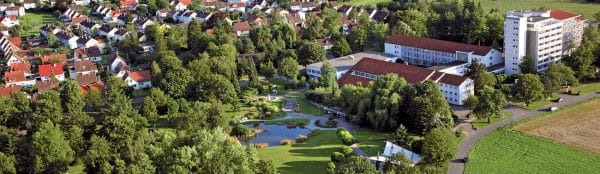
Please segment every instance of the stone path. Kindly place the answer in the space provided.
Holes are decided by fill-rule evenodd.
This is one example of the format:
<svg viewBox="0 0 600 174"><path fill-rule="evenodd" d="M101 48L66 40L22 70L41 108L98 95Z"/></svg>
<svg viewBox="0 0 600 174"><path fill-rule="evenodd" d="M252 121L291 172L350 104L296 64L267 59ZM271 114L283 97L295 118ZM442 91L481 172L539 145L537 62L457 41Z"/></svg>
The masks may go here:
<svg viewBox="0 0 600 174"><path fill-rule="evenodd" d="M359 145L360 144L356 143L351 145L350 146L353 150L356 155L365 157L369 157L363 150L358 147Z"/></svg>

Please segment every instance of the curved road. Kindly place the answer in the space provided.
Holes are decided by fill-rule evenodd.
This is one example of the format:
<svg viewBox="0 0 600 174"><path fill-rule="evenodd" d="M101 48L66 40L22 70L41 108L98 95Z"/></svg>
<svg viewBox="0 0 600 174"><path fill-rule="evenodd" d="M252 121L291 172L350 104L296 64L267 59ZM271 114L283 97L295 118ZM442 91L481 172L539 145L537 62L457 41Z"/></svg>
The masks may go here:
<svg viewBox="0 0 600 174"><path fill-rule="evenodd" d="M596 92L597 93L591 93L584 95L578 96L574 96L561 94L557 95L565 99L560 103L552 103L544 107L539 110L527 110L516 107L510 107L504 110L514 115L511 118L501 121L478 130L471 133L463 140L460 142L459 147L458 153L456 154L455 159L451 161L449 168L449 174L460 174L464 173L465 165L464 160L472 149L477 141L492 131L518 121L547 112L548 111L543 110L553 106L557 106L560 108L596 97L600 97L600 93Z"/></svg>

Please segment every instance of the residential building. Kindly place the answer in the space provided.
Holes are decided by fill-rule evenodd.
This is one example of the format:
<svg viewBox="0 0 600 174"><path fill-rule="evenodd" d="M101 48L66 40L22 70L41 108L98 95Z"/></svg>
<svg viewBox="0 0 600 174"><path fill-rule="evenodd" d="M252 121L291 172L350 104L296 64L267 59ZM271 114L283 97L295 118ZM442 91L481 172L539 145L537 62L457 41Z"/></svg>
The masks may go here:
<svg viewBox="0 0 600 174"><path fill-rule="evenodd" d="M6 8L5 13L5 15L9 15L24 16L25 14L25 8L21 6L12 6L14 7L10 7Z"/></svg>
<svg viewBox="0 0 600 174"><path fill-rule="evenodd" d="M241 21L243 22L238 22L234 23L233 28L233 32L238 36L248 36L250 33L251 28L250 24L246 21Z"/></svg>
<svg viewBox="0 0 600 174"><path fill-rule="evenodd" d="M145 70L147 71L132 71L127 73L124 77L125 82L131 87L136 90L141 89L149 88L153 86L151 82L152 78L150 70Z"/></svg>
<svg viewBox="0 0 600 174"><path fill-rule="evenodd" d="M60 83L60 81L56 79L51 79L47 80L40 80L36 81L35 85L37 89L37 93L40 94L47 91L51 90L56 89L59 87Z"/></svg>
<svg viewBox="0 0 600 174"><path fill-rule="evenodd" d="M101 51L98 46L92 46L94 47L84 48L80 48L74 49L74 53L73 55L74 61L81 60L90 60L95 62L99 62L102 61L102 55Z"/></svg>
<svg viewBox="0 0 600 174"><path fill-rule="evenodd" d="M78 48L88 48L99 45L98 44L98 41L95 39L89 36L82 36L77 40Z"/></svg>
<svg viewBox="0 0 600 174"><path fill-rule="evenodd" d="M334 45L335 43L336 42L328 38L324 38L322 39L315 39L313 42L318 44L326 50L330 50Z"/></svg>
<svg viewBox="0 0 600 174"><path fill-rule="evenodd" d="M15 85L23 87L31 86L35 85L35 78L27 73L26 71L8 71L4 73L4 75L5 85L10 86Z"/></svg>
<svg viewBox="0 0 600 174"><path fill-rule="evenodd" d="M188 6L192 4L192 0L174 0L170 2L171 6L174 6L174 9L178 11L182 11L187 10Z"/></svg>
<svg viewBox="0 0 600 174"><path fill-rule="evenodd" d="M0 3L0 10L1 12L5 12L7 8L16 6L13 4L15 3Z"/></svg>
<svg viewBox="0 0 600 174"><path fill-rule="evenodd" d="M89 35L93 34L94 31L99 29L102 26L90 20L85 20L79 24L80 26L80 30Z"/></svg>
<svg viewBox="0 0 600 174"><path fill-rule="evenodd" d="M168 17L168 15L171 11L171 9L167 7L168 8L162 8L164 9L157 10L155 16L161 20L159 21L161 21L166 18Z"/></svg>
<svg viewBox="0 0 600 174"><path fill-rule="evenodd" d="M66 54L56 53L53 54L45 55L40 58L40 60L41 64L45 64L60 63L64 64L68 62Z"/></svg>
<svg viewBox="0 0 600 174"><path fill-rule="evenodd" d="M9 28L14 27L12 26L20 25L19 21L15 15L6 15L8 16L4 16L0 17L0 22L4 27Z"/></svg>
<svg viewBox="0 0 600 174"><path fill-rule="evenodd" d="M63 64L59 63L55 63L53 64L48 64L40 65L38 66L39 74L39 78L42 80L49 80L53 78L54 78L60 81L64 81L65 79L64 71L63 68Z"/></svg>
<svg viewBox="0 0 600 174"><path fill-rule="evenodd" d="M109 65L109 70L110 70L112 74L114 74L118 77L123 77L128 70L129 70L129 66L128 65L123 58L118 55L114 55Z"/></svg>
<svg viewBox="0 0 600 174"><path fill-rule="evenodd" d="M563 25L563 32L562 36L563 44L563 55L568 55L577 48L581 44L584 32L584 28L588 26L588 19L579 14L575 14L561 10L555 9L549 11L550 15L553 19L561 21Z"/></svg>
<svg viewBox="0 0 600 174"><path fill-rule="evenodd" d="M97 67L92 60L80 60L80 61L76 61L73 63L73 67L70 68L70 76L72 79L76 79L77 76L92 74L94 74L95 75L98 71Z"/></svg>
<svg viewBox="0 0 600 174"><path fill-rule="evenodd" d="M394 55L377 52L368 51L370 52L365 52L357 53L332 59L326 60L329 63L336 69L336 78L338 79L352 67L362 59L366 57L384 61L388 61L395 62L398 57ZM308 75L312 79L318 79L321 75L321 68L324 64L324 60L323 62L314 63L306 66L306 71Z"/></svg>
<svg viewBox="0 0 600 174"><path fill-rule="evenodd" d="M504 39L505 63L506 73L509 75L520 73L519 66L523 60L523 57L528 56L533 58L538 72L545 70L551 63L560 61L563 55L563 22L555 19L551 17L549 12L514 11L511 11L506 14L504 25Z"/></svg>
<svg viewBox="0 0 600 174"><path fill-rule="evenodd" d="M369 58L363 58L342 76L338 81L339 85L342 86L348 84L356 84L360 83L366 85L371 81L376 79L380 76L388 74L396 74L400 77L403 77L408 83L413 84L419 83L430 80L436 83L449 104L460 105L464 105L463 101L467 98L468 95L474 94L474 89L473 80L466 77L440 72L425 68L409 65L402 63L397 63L381 60Z"/></svg>
<svg viewBox="0 0 600 174"><path fill-rule="evenodd" d="M77 75L75 79L78 83L80 85L88 85L93 84L98 82L98 80L97 76L95 72L91 72L93 73Z"/></svg>
<svg viewBox="0 0 600 174"><path fill-rule="evenodd" d="M459 67L457 75L463 75L467 71L468 64L475 61L485 65L487 67L503 63L502 53L499 51L490 47L459 43L447 41L404 35L397 34L389 36L384 45L385 53L396 55L403 61L412 64L423 66L434 66L445 65L458 62L457 61L466 63L467 65Z"/></svg>
<svg viewBox="0 0 600 174"><path fill-rule="evenodd" d="M11 94L14 93L20 92L20 86L14 85L9 85L11 86L6 86L0 87L0 97L10 97Z"/></svg>
<svg viewBox="0 0 600 174"><path fill-rule="evenodd" d="M22 5L24 5L22 6L26 9L25 10L36 8L37 8L37 0L24 0Z"/></svg>
<svg viewBox="0 0 600 174"><path fill-rule="evenodd" d="M104 20L106 20L110 18L112 18L112 11L113 11L110 7L106 7L101 5L97 7L94 13L98 16Z"/></svg>

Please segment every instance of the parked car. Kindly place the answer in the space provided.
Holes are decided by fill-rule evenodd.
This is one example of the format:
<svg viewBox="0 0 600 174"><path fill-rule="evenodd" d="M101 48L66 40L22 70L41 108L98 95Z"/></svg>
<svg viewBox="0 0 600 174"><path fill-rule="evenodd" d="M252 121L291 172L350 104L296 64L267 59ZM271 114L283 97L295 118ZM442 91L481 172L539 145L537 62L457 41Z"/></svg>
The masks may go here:
<svg viewBox="0 0 600 174"><path fill-rule="evenodd" d="M559 103L565 100L564 99L564 98L561 97L561 98L556 99L556 102Z"/></svg>
<svg viewBox="0 0 600 174"><path fill-rule="evenodd" d="M559 108L555 106L554 106L552 107L551 107L548 109L550 112L558 110Z"/></svg>

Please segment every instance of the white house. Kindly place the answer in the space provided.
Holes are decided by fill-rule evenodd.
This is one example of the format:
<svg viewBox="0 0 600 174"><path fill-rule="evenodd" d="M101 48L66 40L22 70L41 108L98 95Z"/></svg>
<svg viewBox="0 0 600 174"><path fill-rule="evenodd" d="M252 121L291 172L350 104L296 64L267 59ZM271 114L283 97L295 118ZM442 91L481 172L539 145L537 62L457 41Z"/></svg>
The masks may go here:
<svg viewBox="0 0 600 174"><path fill-rule="evenodd" d="M35 78L31 78L33 77L27 75L27 72L23 71L8 71L4 73L4 75L5 85L8 86L15 85L23 87L36 85L35 84Z"/></svg>
<svg viewBox="0 0 600 174"><path fill-rule="evenodd" d="M60 81L64 81L65 79L65 77L62 63L54 63L56 64L51 64L39 65L38 68L39 72L39 76L41 80L49 80L53 77Z"/></svg>
<svg viewBox="0 0 600 174"><path fill-rule="evenodd" d="M328 38L324 38L322 39L316 39L315 38L314 43L320 44L319 45L322 47L326 50L330 50L334 45L336 43L332 40Z"/></svg>
<svg viewBox="0 0 600 174"><path fill-rule="evenodd" d="M98 46L92 46L94 47L84 48L78 48L74 49L73 59L71 59L75 61L78 60L90 60L95 62L99 62L102 61L102 55L101 51Z"/></svg>
<svg viewBox="0 0 600 174"><path fill-rule="evenodd" d="M89 0L74 0L73 3L73 4L81 6L87 6L89 5L91 1Z"/></svg>
<svg viewBox="0 0 600 174"><path fill-rule="evenodd" d="M413 84L420 83L429 80L436 83L443 94L446 100L450 104L459 105L463 105L463 101L467 98L468 95L474 94L474 89L473 80L466 77L440 72L425 68L409 65L402 63L397 63L386 61L369 58L363 58L342 76L338 81L339 85L342 86L348 84L356 84L360 83L366 85L371 81L383 75L392 73L404 78L408 83Z"/></svg>
<svg viewBox="0 0 600 174"><path fill-rule="evenodd" d="M25 14L25 8L21 6L12 6L14 7L10 7L6 8L5 13L5 15L9 15L24 16Z"/></svg>
<svg viewBox="0 0 600 174"><path fill-rule="evenodd" d="M3 11L7 11L5 10L10 7L14 7L15 6L14 3L0 3L0 11L5 12Z"/></svg>
<svg viewBox="0 0 600 174"><path fill-rule="evenodd" d="M411 64L426 66L433 66L444 65L457 62L458 61L468 63L475 61L485 65L487 67L504 63L501 52L490 47L466 44L446 41L405 35L396 34L390 36L384 45L385 53L396 55L402 60ZM462 69L461 72L466 72L466 69Z"/></svg>
<svg viewBox="0 0 600 174"><path fill-rule="evenodd" d="M114 35L118 30L117 28L111 27L111 26L107 24L103 24L98 31L98 34L107 38L112 38Z"/></svg>
<svg viewBox="0 0 600 174"><path fill-rule="evenodd" d="M124 40L125 38L129 33L130 32L125 29L119 29L119 30L115 32L112 38L107 38L110 40L116 41L119 42Z"/></svg>
<svg viewBox="0 0 600 174"><path fill-rule="evenodd" d="M155 24L156 23L152 20L147 18L143 18L136 21L136 29L138 29L138 31L145 31L146 27L150 26L151 25Z"/></svg>
<svg viewBox="0 0 600 174"><path fill-rule="evenodd" d="M1 23L8 28L10 28L16 25L20 25L19 22L19 21L15 15L9 15L2 17Z"/></svg>
<svg viewBox="0 0 600 174"><path fill-rule="evenodd" d="M73 65L70 69L70 76L72 79L76 79L76 75L77 76L81 75L96 74L98 71L97 67L93 61L89 60L77 60L75 61L74 61Z"/></svg>
<svg viewBox="0 0 600 174"><path fill-rule="evenodd" d="M78 25L82 26L80 28L80 30L87 34L91 35L93 32L101 27L102 26L90 20L85 20Z"/></svg>
<svg viewBox="0 0 600 174"><path fill-rule="evenodd" d="M118 55L115 55L109 65L109 67L110 71L118 77L123 77L130 67L128 65L123 58Z"/></svg>
<svg viewBox="0 0 600 174"><path fill-rule="evenodd" d="M244 13L246 9L246 5L243 3L229 3L228 6L228 11L237 11L243 13Z"/></svg>
<svg viewBox="0 0 600 174"><path fill-rule="evenodd" d="M98 44L98 41L95 39L89 36L81 36L77 41L79 49L80 48L88 48L99 45Z"/></svg>
<svg viewBox="0 0 600 174"><path fill-rule="evenodd" d="M234 23L233 28L233 32L235 32L237 36L248 36L250 34L251 28L250 24L246 21L242 21L244 22L238 22Z"/></svg>
<svg viewBox="0 0 600 174"><path fill-rule="evenodd" d="M161 21L166 18L168 17L168 15L171 11L171 9L169 8L162 8L164 9L157 10L155 14L155 16L161 20Z"/></svg>
<svg viewBox="0 0 600 174"><path fill-rule="evenodd" d="M379 165L375 167L379 170L383 169L385 163L389 161L394 155L400 153L402 154L409 159L411 163L410 165L413 166L420 162L422 158L420 155L405 148L392 143L386 140L384 150L382 155L374 156L367 158L372 161L372 164L379 164Z"/></svg>
<svg viewBox="0 0 600 174"><path fill-rule="evenodd" d="M187 9L189 5L193 4L192 3L192 0L174 0L170 2L171 6L174 6L174 9L177 11L183 11Z"/></svg>
<svg viewBox="0 0 600 174"><path fill-rule="evenodd" d="M196 15L196 19L198 20L202 23L207 21L212 17L213 13L211 12L201 12Z"/></svg>
<svg viewBox="0 0 600 174"><path fill-rule="evenodd" d="M111 18L112 18L112 12L111 8L102 6L101 4L100 6L98 6L94 12L96 15L100 17L104 20Z"/></svg>
<svg viewBox="0 0 600 174"><path fill-rule="evenodd" d="M74 49L78 47L78 42L76 41L80 38L79 37L71 34L65 31L61 31L55 34L59 42L60 42L65 45L71 49Z"/></svg>
<svg viewBox="0 0 600 174"><path fill-rule="evenodd" d="M153 87L151 82L152 78L150 70L145 70L147 71L132 71L127 73L124 77L125 82L131 87L136 90L141 89L149 88Z"/></svg>
<svg viewBox="0 0 600 174"><path fill-rule="evenodd" d="M37 8L37 1L35 0L27 0L23 1L23 4L22 4L25 9L25 10Z"/></svg>

